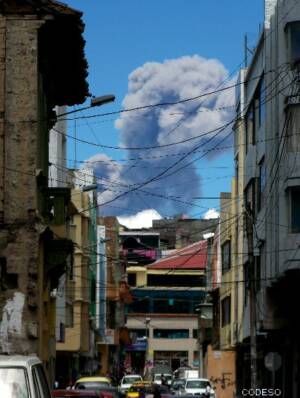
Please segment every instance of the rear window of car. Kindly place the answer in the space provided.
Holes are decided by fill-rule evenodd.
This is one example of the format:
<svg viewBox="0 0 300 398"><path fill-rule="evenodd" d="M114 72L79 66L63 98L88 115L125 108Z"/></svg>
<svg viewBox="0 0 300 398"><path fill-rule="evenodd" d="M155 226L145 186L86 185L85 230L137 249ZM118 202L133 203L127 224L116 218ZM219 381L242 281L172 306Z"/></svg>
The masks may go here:
<svg viewBox="0 0 300 398"><path fill-rule="evenodd" d="M141 380L143 379L139 376L134 376L136 377L125 377L123 380L122 384L132 384L137 381Z"/></svg>
<svg viewBox="0 0 300 398"><path fill-rule="evenodd" d="M28 382L26 378L26 370L20 367L12 368L8 368L2 367L0 370L0 385L1 397L10 398L16 398L14 397L23 398L29 398Z"/></svg>
<svg viewBox="0 0 300 398"><path fill-rule="evenodd" d="M90 381L92 382L82 382L76 383L75 388L76 389L85 389L96 390L100 390L103 388L109 387L110 386L108 382L94 382Z"/></svg>
<svg viewBox="0 0 300 398"><path fill-rule="evenodd" d="M208 381L202 380L191 380L186 382L186 388L196 388L203 389L207 387L209 385L210 387L210 383Z"/></svg>

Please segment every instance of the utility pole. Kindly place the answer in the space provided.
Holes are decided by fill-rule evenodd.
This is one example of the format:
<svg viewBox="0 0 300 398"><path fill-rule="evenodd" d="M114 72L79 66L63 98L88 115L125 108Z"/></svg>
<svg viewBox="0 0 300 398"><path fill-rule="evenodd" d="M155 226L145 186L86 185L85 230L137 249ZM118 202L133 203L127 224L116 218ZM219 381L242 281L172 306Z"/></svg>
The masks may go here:
<svg viewBox="0 0 300 398"><path fill-rule="evenodd" d="M198 351L199 363L198 367L199 373L199 377L202 378L203 376L203 350L202 343L203 337L202 330L201 313L201 309L199 309L197 310L198 320Z"/></svg>
<svg viewBox="0 0 300 398"><path fill-rule="evenodd" d="M246 223L246 228L248 248L248 265L249 287L249 295L250 323L250 350L251 388L257 388L257 352L256 329L256 312L255 289L254 250L253 249L253 220L251 208L247 202L246 207L245 215Z"/></svg>

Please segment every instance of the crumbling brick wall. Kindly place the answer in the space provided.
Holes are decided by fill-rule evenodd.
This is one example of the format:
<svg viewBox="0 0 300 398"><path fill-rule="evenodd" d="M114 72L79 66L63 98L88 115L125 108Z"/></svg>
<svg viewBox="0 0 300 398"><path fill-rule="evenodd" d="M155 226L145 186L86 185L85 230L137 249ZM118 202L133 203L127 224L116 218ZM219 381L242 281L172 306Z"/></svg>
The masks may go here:
<svg viewBox="0 0 300 398"><path fill-rule="evenodd" d="M38 126L38 32L41 22L32 17L0 16L0 223L0 270L1 274L0 295L0 352L26 354L38 352L38 335L39 299L41 295L38 290L40 249L39 244L41 230L37 226L37 190L36 177Z"/></svg>

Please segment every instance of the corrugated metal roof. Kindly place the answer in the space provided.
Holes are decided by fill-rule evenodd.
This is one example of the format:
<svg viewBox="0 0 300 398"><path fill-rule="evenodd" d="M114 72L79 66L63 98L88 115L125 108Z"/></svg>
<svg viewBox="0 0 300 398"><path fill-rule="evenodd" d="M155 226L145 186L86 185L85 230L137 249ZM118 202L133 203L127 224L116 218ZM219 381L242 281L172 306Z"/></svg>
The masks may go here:
<svg viewBox="0 0 300 398"><path fill-rule="evenodd" d="M152 264L147 267L149 269L205 269L207 261L207 240L203 240L177 250L169 256L165 258L159 260Z"/></svg>

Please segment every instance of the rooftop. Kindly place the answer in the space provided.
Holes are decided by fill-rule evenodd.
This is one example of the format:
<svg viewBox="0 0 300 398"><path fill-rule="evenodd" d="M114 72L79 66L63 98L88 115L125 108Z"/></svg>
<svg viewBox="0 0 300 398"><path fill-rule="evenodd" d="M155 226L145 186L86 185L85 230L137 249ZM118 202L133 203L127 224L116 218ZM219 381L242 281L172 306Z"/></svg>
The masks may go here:
<svg viewBox="0 0 300 398"><path fill-rule="evenodd" d="M148 266L148 270L157 269L200 269L202 270L206 268L207 258L207 240L202 240L181 249L175 250L171 255L159 260Z"/></svg>

